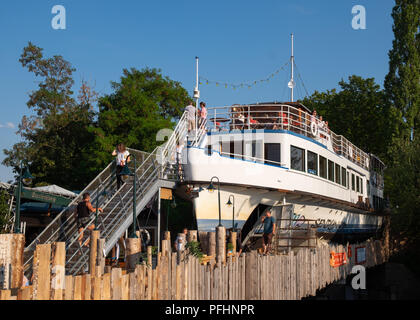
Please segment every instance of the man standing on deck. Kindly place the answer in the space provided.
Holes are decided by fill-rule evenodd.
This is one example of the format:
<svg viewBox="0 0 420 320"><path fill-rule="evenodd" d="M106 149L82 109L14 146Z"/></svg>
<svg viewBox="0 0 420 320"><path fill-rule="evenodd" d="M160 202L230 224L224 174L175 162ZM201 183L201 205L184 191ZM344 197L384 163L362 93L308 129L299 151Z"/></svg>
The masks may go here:
<svg viewBox="0 0 420 320"><path fill-rule="evenodd" d="M269 252L271 249L271 243L273 234L275 234L275 225L276 227L275 221L271 214L271 210L268 210L265 216L263 216L261 220L264 226L263 235L263 254L266 254L268 250Z"/></svg>
<svg viewBox="0 0 420 320"><path fill-rule="evenodd" d="M187 116L188 126L188 134L191 130L195 130L195 125L196 109L192 100L191 99L189 104L185 109L185 110L187 113L186 118Z"/></svg>

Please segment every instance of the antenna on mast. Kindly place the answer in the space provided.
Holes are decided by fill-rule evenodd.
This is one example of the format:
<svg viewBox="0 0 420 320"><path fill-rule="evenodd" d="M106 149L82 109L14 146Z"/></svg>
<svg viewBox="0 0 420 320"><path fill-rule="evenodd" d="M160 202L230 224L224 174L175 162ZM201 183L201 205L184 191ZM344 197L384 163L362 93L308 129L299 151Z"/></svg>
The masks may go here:
<svg viewBox="0 0 420 320"><path fill-rule="evenodd" d="M294 36L292 32L291 37L291 75L291 79L288 84L288 86L291 90L291 102L294 102L294 89L295 85L294 78Z"/></svg>

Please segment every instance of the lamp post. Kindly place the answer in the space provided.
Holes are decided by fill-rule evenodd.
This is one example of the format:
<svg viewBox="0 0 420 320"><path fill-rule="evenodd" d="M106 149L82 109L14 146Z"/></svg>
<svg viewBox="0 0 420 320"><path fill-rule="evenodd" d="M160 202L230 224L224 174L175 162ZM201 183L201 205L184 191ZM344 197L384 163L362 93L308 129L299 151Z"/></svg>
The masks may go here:
<svg viewBox="0 0 420 320"><path fill-rule="evenodd" d="M168 231L168 230L169 222L168 224L169 218L169 209L170 207L175 208L176 208L176 204L174 196L173 197L172 201L168 201L167 207L166 224L166 231Z"/></svg>
<svg viewBox="0 0 420 320"><path fill-rule="evenodd" d="M235 209L235 199L234 195L231 194L229 197L228 202L225 204L229 207L231 206L233 207L232 214L232 230L234 233L235 229L235 223L234 219ZM231 203L231 199L232 197L232 201Z"/></svg>
<svg viewBox="0 0 420 320"><path fill-rule="evenodd" d="M22 160L19 165L19 175L18 182L17 199L16 208L15 221L14 232L17 233L21 233L20 226L20 205L21 199L22 185L22 181L25 185L29 185L32 181L33 177L30 173L28 167L26 167L24 172L22 176L22 172L23 170L22 167Z"/></svg>
<svg viewBox="0 0 420 320"><path fill-rule="evenodd" d="M219 220L219 225L217 226L221 227L222 226L221 219L221 213L220 196L220 181L218 177L216 176L215 176L211 178L210 184L208 188L207 188L210 193L214 192L213 179L217 179L218 187L218 202Z"/></svg>
<svg viewBox="0 0 420 320"><path fill-rule="evenodd" d="M127 161L125 164L119 175L122 177L127 176L133 176L133 229L130 238L137 238L136 231L136 219L137 221L136 212L136 172L135 174L136 168L136 159L134 155L130 154L129 154L127 158L127 160L132 157L134 160L134 173L128 168Z"/></svg>

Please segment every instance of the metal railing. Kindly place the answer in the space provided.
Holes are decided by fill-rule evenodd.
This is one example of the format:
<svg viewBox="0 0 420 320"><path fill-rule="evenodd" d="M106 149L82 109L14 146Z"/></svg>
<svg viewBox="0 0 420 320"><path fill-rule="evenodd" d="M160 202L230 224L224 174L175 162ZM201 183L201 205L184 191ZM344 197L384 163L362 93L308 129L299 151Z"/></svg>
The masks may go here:
<svg viewBox="0 0 420 320"><path fill-rule="evenodd" d="M330 143L335 153L343 156L365 169L369 169L369 155L354 145L341 135L337 135L328 128L327 123L315 116L308 113L302 109L285 104L262 104L260 105L238 105L208 108L207 129L213 131L257 130L259 129L272 130L285 130L294 132L311 138L328 147Z"/></svg>
<svg viewBox="0 0 420 320"><path fill-rule="evenodd" d="M133 186L131 183L127 189L120 189L121 191L114 194L108 203L112 203L114 199L118 201L110 208L107 208L106 213L99 216L101 217L97 227L101 230L101 237L104 238L106 243L114 242L121 236L118 234L114 234L123 221L132 218L132 208ZM137 158L141 157L141 162L137 167L135 171L136 173L133 178L136 180L138 186L136 194L137 200L140 200L148 189L151 181L156 181L159 177L159 166L156 161L156 156L158 149L157 147L152 153L148 154L137 150L129 149L130 153ZM88 262L87 254L83 252L78 258L79 250L75 250L67 259L68 262L75 260L68 268L69 273L74 274L78 273ZM70 243L66 244L66 248L76 245L77 238L74 238ZM92 217L88 225L94 222L95 217ZM88 238L82 244L87 244Z"/></svg>

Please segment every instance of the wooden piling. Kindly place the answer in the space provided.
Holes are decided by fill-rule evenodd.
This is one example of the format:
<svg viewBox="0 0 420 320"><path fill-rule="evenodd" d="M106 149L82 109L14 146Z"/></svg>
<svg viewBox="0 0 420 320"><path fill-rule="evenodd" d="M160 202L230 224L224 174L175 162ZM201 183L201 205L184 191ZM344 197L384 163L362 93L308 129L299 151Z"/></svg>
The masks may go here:
<svg viewBox="0 0 420 320"><path fill-rule="evenodd" d="M136 266L139 261L141 251L141 247L140 238L127 238L126 241L126 248L127 252L126 257L126 268L131 271L135 269Z"/></svg>
<svg viewBox="0 0 420 320"><path fill-rule="evenodd" d="M103 275L105 272L105 258L104 251L105 243L105 239L101 238L97 240L97 253L96 255L97 259L96 266L100 267L100 275Z"/></svg>
<svg viewBox="0 0 420 320"><path fill-rule="evenodd" d="M65 281L65 255L66 257L65 248L65 242L56 242L52 244L52 258L51 281L51 300L62 300L65 286L66 282Z"/></svg>
<svg viewBox="0 0 420 320"><path fill-rule="evenodd" d="M215 257L216 255L216 233L214 232L208 232L208 256L212 256Z"/></svg>
<svg viewBox="0 0 420 320"><path fill-rule="evenodd" d="M230 232L230 242L233 246L233 250L232 248L233 253L236 253L236 249L237 237L237 232Z"/></svg>
<svg viewBox="0 0 420 320"><path fill-rule="evenodd" d="M36 246L36 249L34 255L34 261L35 263L33 269L33 292L34 300L50 300L50 265L51 259L51 244L41 244Z"/></svg>
<svg viewBox="0 0 420 320"><path fill-rule="evenodd" d="M197 230L188 230L187 241L188 242L198 241Z"/></svg>
<svg viewBox="0 0 420 320"><path fill-rule="evenodd" d="M216 260L218 263L220 262L224 264L226 261L226 231L225 227L221 226L217 226L219 227L216 227Z"/></svg>

